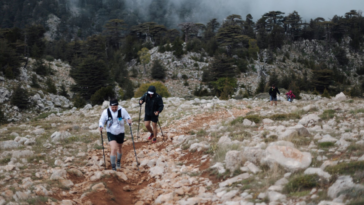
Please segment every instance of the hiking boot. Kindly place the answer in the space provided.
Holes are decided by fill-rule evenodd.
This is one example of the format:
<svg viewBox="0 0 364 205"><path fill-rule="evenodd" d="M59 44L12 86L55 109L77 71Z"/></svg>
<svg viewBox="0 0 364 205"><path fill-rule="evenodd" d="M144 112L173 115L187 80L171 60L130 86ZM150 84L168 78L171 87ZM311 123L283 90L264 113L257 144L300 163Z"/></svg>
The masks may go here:
<svg viewBox="0 0 364 205"><path fill-rule="evenodd" d="M156 143L157 141L156 137L155 139L154 137L152 143Z"/></svg>
<svg viewBox="0 0 364 205"><path fill-rule="evenodd" d="M116 167L115 164L112 164L112 170L115 171L116 171Z"/></svg>
<svg viewBox="0 0 364 205"><path fill-rule="evenodd" d="M117 162L116 167L116 169L121 169L121 163L119 162Z"/></svg>
<svg viewBox="0 0 364 205"><path fill-rule="evenodd" d="M148 140L149 140L153 139L154 135L153 133L149 136Z"/></svg>

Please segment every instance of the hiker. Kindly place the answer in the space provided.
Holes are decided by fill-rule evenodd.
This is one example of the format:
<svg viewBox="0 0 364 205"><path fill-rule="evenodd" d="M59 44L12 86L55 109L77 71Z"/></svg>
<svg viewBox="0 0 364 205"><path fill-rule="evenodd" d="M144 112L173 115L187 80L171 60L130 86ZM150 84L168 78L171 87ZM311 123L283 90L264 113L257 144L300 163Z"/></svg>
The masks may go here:
<svg viewBox="0 0 364 205"><path fill-rule="evenodd" d="M110 158L112 170L116 171L116 169L121 169L122 146L124 139L125 135L124 122L125 119L130 126L132 121L130 116L126 110L119 105L117 99L110 100L110 107L104 110L99 121L99 129L101 133L106 122L107 125L107 136L111 149ZM116 160L116 165L115 163Z"/></svg>
<svg viewBox="0 0 364 205"><path fill-rule="evenodd" d="M271 103L271 105L273 105L273 101L277 107L277 92L280 96L280 93L278 89L278 88L275 87L275 85L272 85L272 86L269 90L270 99Z"/></svg>
<svg viewBox="0 0 364 205"><path fill-rule="evenodd" d="M151 143L156 143L156 140L158 131L157 124L159 115L162 111L164 107L162 97L156 93L156 89L154 86L150 86L148 89L147 93L146 93L141 97L139 102L140 106L145 102L146 102L145 109L145 113L144 122L146 127L151 134L148 139L149 140L153 139ZM150 123L152 120L152 128L150 124Z"/></svg>
<svg viewBox="0 0 364 205"><path fill-rule="evenodd" d="M294 97L295 99L295 96L292 91L291 89L290 91L286 93L287 99L287 101L292 102L293 100Z"/></svg>

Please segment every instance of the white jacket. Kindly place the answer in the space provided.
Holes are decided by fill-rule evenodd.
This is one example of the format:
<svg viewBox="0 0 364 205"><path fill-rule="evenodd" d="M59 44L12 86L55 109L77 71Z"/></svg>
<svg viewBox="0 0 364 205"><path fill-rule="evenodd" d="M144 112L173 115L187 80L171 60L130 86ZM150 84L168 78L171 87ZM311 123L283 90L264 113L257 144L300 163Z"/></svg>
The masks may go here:
<svg viewBox="0 0 364 205"><path fill-rule="evenodd" d="M114 135L117 135L125 132L124 126L124 120L127 122L126 120L131 118L127 111L123 108L120 106L119 106L117 111L115 112L112 111L110 107L104 110L101 116L99 121L99 125L100 127L104 127L105 123L107 123L107 132L108 132ZM109 127L108 117L107 109L110 109L111 114L112 118L112 123ZM118 110L122 109L121 116L122 114L122 119L119 123L118 114Z"/></svg>

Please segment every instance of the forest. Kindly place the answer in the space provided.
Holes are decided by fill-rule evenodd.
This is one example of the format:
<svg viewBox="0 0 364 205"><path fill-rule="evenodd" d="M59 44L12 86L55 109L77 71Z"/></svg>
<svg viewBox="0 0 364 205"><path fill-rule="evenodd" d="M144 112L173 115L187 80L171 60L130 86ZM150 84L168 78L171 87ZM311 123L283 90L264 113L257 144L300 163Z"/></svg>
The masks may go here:
<svg viewBox="0 0 364 205"><path fill-rule="evenodd" d="M194 95L217 95L224 99L233 93L236 86L235 75L249 71L248 65L258 59L258 54L264 50L268 53L267 63L271 64L275 62L274 54L284 45L304 40L316 40L334 53L335 59L328 60L300 58L294 60L313 73L312 78L308 79L306 71L303 75L288 74L282 78L271 72L269 80L262 78L256 93L265 92L268 85L275 83L281 87L293 89L298 92L303 91L336 93L342 89L350 87L351 96L361 96L364 89L364 80L353 86L347 79L353 69L357 75L364 75L364 67L353 67L346 55L348 51L339 46L344 40L349 39L350 52L361 53L362 49L364 29L364 19L360 11L353 10L333 16L330 20L319 17L305 23L298 12L286 13L279 11L268 11L255 21L250 14L243 16L232 13L222 21L216 18L204 23L188 21L188 13L194 6L193 1L177 11L172 11L166 5L167 0L155 0L149 6L148 16L126 7L126 2L117 0L100 1L96 0L77 0L77 15L74 14L75 10L67 0L45 0L41 2L34 0L4 0L0 4L4 12L0 12L1 25L0 34L0 70L6 78L13 79L19 75L19 66L27 63L27 58L32 58L37 60L35 72L39 75L53 75L43 63L44 59L60 59L72 65L71 76L77 84L71 90L77 94L73 98L84 101L89 101L95 93L109 89L116 83L124 90L123 99L134 97L134 88L126 64L135 58L139 62L143 61L141 54L143 50L159 46L159 52L171 51L178 58L189 52L201 53L201 57L206 56L214 57L213 63L203 73L203 83L211 87L211 93L204 90L196 90ZM49 30L47 22L49 15L54 15L60 19L56 36L53 40L46 40L43 35ZM176 13L181 21L176 23L170 19L170 12ZM163 72L163 67L154 62L157 72ZM163 80L166 75L156 74L153 78Z"/></svg>

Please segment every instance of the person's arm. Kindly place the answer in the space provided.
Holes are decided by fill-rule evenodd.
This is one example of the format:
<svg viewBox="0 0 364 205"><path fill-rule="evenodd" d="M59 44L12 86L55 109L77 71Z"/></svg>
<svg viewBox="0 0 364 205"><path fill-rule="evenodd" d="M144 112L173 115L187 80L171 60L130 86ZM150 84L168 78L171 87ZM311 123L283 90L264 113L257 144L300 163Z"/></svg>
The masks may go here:
<svg viewBox="0 0 364 205"><path fill-rule="evenodd" d="M139 104L142 105L145 101L145 99L147 95L146 92L139 100Z"/></svg>
<svg viewBox="0 0 364 205"><path fill-rule="evenodd" d="M269 91L269 95L272 95L272 89L270 87Z"/></svg>
<svg viewBox="0 0 364 205"><path fill-rule="evenodd" d="M277 91L280 96L280 93L277 87L276 89Z"/></svg>
<svg viewBox="0 0 364 205"><path fill-rule="evenodd" d="M158 106L157 112L156 110L155 115L159 115L163 110L164 106L163 101L161 96L159 96L157 104Z"/></svg>
<svg viewBox="0 0 364 205"><path fill-rule="evenodd" d="M104 126L107 120L107 112L108 111L104 110L100 118L99 123L99 129L101 133L102 131Z"/></svg>
<svg viewBox="0 0 364 205"><path fill-rule="evenodd" d="M126 120L129 125L132 123L131 117L130 116L126 110L126 109L123 108L122 111L122 115L125 120Z"/></svg>

